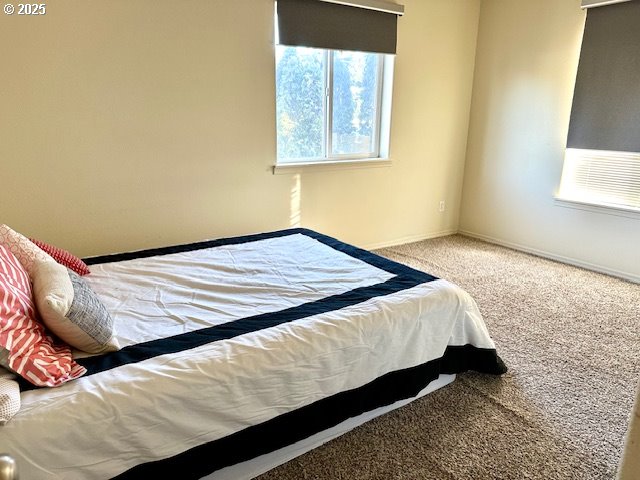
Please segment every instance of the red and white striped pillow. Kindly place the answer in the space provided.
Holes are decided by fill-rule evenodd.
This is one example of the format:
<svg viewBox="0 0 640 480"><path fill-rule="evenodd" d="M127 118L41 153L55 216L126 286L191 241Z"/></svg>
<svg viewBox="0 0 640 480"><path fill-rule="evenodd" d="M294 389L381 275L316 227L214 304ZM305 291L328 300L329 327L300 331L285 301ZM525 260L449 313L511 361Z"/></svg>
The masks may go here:
<svg viewBox="0 0 640 480"><path fill-rule="evenodd" d="M70 347L62 344L56 344L37 320L29 276L24 268L14 255L4 246L0 244L0 357L7 360L1 363L35 385L54 387L83 375L87 370L73 360Z"/></svg>

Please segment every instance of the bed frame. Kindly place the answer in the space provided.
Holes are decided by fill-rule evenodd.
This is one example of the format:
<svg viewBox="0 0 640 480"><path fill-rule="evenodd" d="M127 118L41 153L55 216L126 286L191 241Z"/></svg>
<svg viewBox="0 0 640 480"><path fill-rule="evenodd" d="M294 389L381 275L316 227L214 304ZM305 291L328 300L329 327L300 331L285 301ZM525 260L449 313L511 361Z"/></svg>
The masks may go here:
<svg viewBox="0 0 640 480"><path fill-rule="evenodd" d="M18 473L16 463L14 459L10 455L4 454L0 454L0 480L18 480Z"/></svg>

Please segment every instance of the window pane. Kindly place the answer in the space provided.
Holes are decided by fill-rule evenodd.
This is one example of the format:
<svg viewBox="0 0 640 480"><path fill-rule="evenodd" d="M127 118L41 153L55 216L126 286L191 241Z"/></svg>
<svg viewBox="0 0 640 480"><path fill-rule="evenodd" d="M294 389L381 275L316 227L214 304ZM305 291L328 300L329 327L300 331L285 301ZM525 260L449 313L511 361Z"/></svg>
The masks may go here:
<svg viewBox="0 0 640 480"><path fill-rule="evenodd" d="M371 53L336 51L333 56L332 155L353 154L371 154L376 152L375 144L377 128L377 116L379 86L378 75L378 67L381 55Z"/></svg>
<svg viewBox="0 0 640 480"><path fill-rule="evenodd" d="M322 50L297 47L276 46L276 101L277 123L277 144L279 160L288 160L323 157L324 153L324 95L325 85L324 62L325 54Z"/></svg>
<svg viewBox="0 0 640 480"><path fill-rule="evenodd" d="M640 211L640 153L590 150L567 148L559 193L559 197L566 200L614 207Z"/></svg>

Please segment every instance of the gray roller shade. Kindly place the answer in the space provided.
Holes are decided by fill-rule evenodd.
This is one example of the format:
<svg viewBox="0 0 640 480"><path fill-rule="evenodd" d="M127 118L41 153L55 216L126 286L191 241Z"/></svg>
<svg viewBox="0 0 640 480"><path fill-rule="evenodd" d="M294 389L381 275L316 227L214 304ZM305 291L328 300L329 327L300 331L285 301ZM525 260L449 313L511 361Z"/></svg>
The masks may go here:
<svg viewBox="0 0 640 480"><path fill-rule="evenodd" d="M279 43L283 45L300 46L328 49L359 51L392 54L396 54L397 20L396 14L373 9L345 5L317 0L277 0Z"/></svg>
<svg viewBox="0 0 640 480"><path fill-rule="evenodd" d="M587 15L572 107L567 147L585 149L640 152L640 0L626 2L589 9Z"/></svg>

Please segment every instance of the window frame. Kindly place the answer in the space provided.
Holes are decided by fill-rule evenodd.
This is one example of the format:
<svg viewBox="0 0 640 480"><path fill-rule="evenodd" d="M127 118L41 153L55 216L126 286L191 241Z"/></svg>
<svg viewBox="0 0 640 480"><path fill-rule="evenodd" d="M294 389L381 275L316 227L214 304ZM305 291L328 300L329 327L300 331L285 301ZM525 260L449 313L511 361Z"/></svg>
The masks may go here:
<svg viewBox="0 0 640 480"><path fill-rule="evenodd" d="M383 134L384 127L389 125L390 111L385 113L385 109L390 110L390 99L384 98L391 95L391 81L393 70L392 56L374 52L361 52L377 56L375 108L375 125L373 129L373 150L362 153L333 154L333 104L334 54L342 50L322 49L315 49L323 52L324 85L323 108L323 142L322 149L323 155L319 157L292 157L285 159L281 158L277 151L275 167L295 167L307 165L331 165L356 162L363 164L375 161L385 161L384 155L388 150L388 133ZM309 48L296 46L276 45L276 48ZM275 135L279 135L277 127Z"/></svg>

